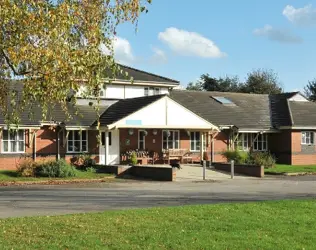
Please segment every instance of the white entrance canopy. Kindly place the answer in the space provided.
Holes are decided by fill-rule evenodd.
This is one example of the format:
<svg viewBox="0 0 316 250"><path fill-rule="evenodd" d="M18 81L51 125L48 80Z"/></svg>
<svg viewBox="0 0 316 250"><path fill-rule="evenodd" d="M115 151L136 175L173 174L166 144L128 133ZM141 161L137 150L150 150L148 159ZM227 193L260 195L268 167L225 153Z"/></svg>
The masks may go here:
<svg viewBox="0 0 316 250"><path fill-rule="evenodd" d="M147 106L146 106L131 114L112 124L108 125L108 129L129 128L147 128L176 129L199 130L206 130L219 131L219 128L173 100L170 97L166 96L161 98Z"/></svg>

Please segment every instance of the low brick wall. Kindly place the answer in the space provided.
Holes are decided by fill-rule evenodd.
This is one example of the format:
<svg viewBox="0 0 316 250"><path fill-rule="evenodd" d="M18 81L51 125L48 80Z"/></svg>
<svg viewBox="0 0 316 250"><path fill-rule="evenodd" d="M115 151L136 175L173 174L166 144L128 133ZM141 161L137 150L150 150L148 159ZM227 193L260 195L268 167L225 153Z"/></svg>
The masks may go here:
<svg viewBox="0 0 316 250"><path fill-rule="evenodd" d="M249 165L239 164L235 164L234 168L234 172L250 176L259 177L264 177L264 167L262 166ZM214 163L211 165L215 167L215 169L227 172L231 172L231 164L229 163Z"/></svg>
<svg viewBox="0 0 316 250"><path fill-rule="evenodd" d="M133 176L143 178L160 181L174 181L176 177L176 173L174 169L170 167L159 167L151 166L134 166L129 169L128 174L132 175Z"/></svg>
<svg viewBox="0 0 316 250"><path fill-rule="evenodd" d="M97 168L97 172L99 173L103 173L114 174L118 176L128 172L131 167L132 166L118 166L112 165L114 166L98 166Z"/></svg>

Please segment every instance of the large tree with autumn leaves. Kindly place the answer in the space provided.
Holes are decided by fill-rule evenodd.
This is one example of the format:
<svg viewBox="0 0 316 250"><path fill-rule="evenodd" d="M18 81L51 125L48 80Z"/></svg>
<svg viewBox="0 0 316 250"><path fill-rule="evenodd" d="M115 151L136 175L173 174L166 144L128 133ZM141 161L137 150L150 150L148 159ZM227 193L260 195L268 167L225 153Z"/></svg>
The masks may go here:
<svg viewBox="0 0 316 250"><path fill-rule="evenodd" d="M152 0L57 0L53 1L45 0L0 0L0 111L7 119L8 123L18 123L20 113L27 108L31 109L35 106L41 106L44 118L49 107L55 103L61 104L65 109L70 89L77 91L83 79L91 94L98 96L100 81L107 77L103 72L107 72L112 76L121 69L115 64L113 54L113 40L116 34L117 26L125 22L130 22L136 25L140 14L147 10L147 5ZM15 99L16 92L12 91L13 79L18 79L23 85L23 91L20 97ZM101 49L108 51L107 55L101 54ZM13 101L8 102L10 94Z"/></svg>

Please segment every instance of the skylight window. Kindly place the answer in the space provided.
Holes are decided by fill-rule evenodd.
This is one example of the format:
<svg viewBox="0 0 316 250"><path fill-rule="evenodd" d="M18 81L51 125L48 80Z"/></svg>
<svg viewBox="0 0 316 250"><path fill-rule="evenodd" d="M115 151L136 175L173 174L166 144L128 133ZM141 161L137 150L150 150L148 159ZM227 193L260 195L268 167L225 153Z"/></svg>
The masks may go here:
<svg viewBox="0 0 316 250"><path fill-rule="evenodd" d="M214 96L212 98L219 102L219 103L227 105L234 105L234 103L230 100L224 97Z"/></svg>

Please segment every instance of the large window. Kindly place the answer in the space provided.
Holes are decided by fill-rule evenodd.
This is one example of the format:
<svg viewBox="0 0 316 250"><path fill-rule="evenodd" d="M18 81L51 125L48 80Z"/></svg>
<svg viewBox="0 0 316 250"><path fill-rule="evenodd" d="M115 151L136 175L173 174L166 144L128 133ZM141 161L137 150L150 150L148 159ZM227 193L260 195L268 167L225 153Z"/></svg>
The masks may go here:
<svg viewBox="0 0 316 250"><path fill-rule="evenodd" d="M69 131L68 140L68 152L87 152L88 150L88 131L84 131L74 130L73 131Z"/></svg>
<svg viewBox="0 0 316 250"><path fill-rule="evenodd" d="M25 151L25 134L24 130L12 130L14 131L3 130L2 145L2 152L5 153L24 153Z"/></svg>
<svg viewBox="0 0 316 250"><path fill-rule="evenodd" d="M253 149L256 151L267 151L268 149L268 134L253 134L253 146L254 144Z"/></svg>
<svg viewBox="0 0 316 250"><path fill-rule="evenodd" d="M138 133L139 133L138 136L138 149L143 150L145 149L145 139L146 135L144 134L147 133L143 130L139 130Z"/></svg>
<svg viewBox="0 0 316 250"><path fill-rule="evenodd" d="M179 131L177 130L164 130L163 133L163 149L179 149Z"/></svg>
<svg viewBox="0 0 316 250"><path fill-rule="evenodd" d="M193 151L200 151L200 132L190 132L190 150Z"/></svg>
<svg viewBox="0 0 316 250"><path fill-rule="evenodd" d="M242 134L238 134L238 136L235 142L235 149L237 149L243 151L248 151L249 149L249 145L250 135L252 134L244 133L240 133Z"/></svg>
<svg viewBox="0 0 316 250"><path fill-rule="evenodd" d="M314 144L314 133L312 132L302 132L301 140L301 144L307 145L311 145Z"/></svg>

